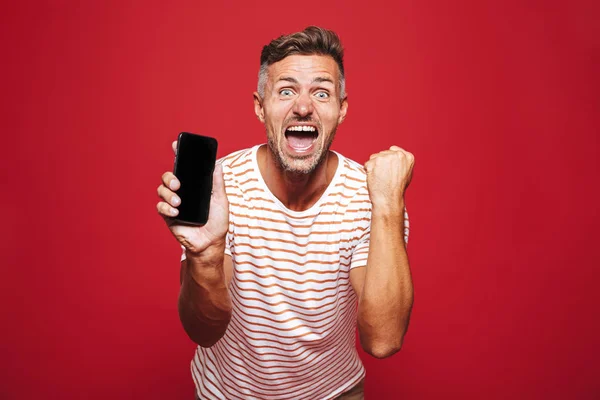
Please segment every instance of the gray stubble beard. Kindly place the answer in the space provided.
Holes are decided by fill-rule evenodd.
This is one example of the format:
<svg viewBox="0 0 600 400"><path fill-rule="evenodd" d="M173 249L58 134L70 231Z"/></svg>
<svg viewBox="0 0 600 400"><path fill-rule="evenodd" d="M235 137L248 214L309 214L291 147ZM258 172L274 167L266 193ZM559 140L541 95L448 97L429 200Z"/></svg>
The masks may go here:
<svg viewBox="0 0 600 400"><path fill-rule="evenodd" d="M316 161L311 164L308 170L299 170L295 168L287 163L283 154L283 150L277 148L272 136L269 135L267 130L268 145L269 149L283 171L294 174L303 175L301 174L307 175L312 173L325 159L329 151L337 130L337 125L331 133L328 140L322 149L320 154L317 154ZM312 156L308 156L306 157L297 157L293 159L302 160Z"/></svg>

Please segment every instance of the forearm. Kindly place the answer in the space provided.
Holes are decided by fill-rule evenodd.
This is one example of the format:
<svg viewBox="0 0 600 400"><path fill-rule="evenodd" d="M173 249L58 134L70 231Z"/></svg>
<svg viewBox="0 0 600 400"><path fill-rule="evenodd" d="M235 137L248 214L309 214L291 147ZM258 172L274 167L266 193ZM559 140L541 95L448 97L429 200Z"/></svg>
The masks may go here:
<svg viewBox="0 0 600 400"><path fill-rule="evenodd" d="M181 285L178 303L179 316L185 331L192 340L203 347L210 347L224 335L231 317L232 304L226 283L223 265L224 260L223 245L216 245L209 248L199 255L188 255L182 266Z"/></svg>
<svg viewBox="0 0 600 400"><path fill-rule="evenodd" d="M413 301L413 289L411 276L404 238L404 204L402 203L393 207L373 207L372 213L369 251L363 289L360 298L357 319L361 343L365 350L376 357L385 357L391 355L399 350L408 327Z"/></svg>

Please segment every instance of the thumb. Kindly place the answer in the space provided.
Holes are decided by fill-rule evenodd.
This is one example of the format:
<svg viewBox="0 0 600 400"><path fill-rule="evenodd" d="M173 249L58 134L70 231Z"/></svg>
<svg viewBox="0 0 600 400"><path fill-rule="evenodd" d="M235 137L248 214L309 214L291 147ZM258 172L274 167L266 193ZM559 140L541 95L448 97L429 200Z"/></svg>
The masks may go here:
<svg viewBox="0 0 600 400"><path fill-rule="evenodd" d="M219 198L222 197L226 197L225 184L224 185L223 171L221 163L217 163L214 170L213 175L213 195Z"/></svg>

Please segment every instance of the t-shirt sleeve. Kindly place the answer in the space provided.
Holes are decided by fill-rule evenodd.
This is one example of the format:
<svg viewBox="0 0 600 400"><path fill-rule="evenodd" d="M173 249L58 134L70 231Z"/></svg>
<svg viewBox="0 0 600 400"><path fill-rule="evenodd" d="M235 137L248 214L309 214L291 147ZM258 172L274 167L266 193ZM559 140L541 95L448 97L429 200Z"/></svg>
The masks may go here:
<svg viewBox="0 0 600 400"><path fill-rule="evenodd" d="M233 239L233 228L232 217L231 212L229 217L230 221L230 224L229 229L226 235L226 242L225 247L224 254L231 257L232 256L231 247L231 243Z"/></svg>
<svg viewBox="0 0 600 400"><path fill-rule="evenodd" d="M368 239L369 234L367 234L365 239L361 240L355 248L353 253L351 262L350 269L353 269L359 267L363 267L367 265L367 261L369 248L369 237Z"/></svg>
<svg viewBox="0 0 600 400"><path fill-rule="evenodd" d="M370 223L371 215L370 210L367 215L368 219L368 225L362 228L362 232L358 242L353 252L350 267L350 269L366 266L368 257L370 238ZM407 211L405 206L404 213L404 239L406 244L408 245L409 231L409 219Z"/></svg>
<svg viewBox="0 0 600 400"><path fill-rule="evenodd" d="M370 237L371 213L371 204L366 186L356 196L349 208L353 208L356 210L354 215L353 232L358 238L353 250L350 267L352 269L359 267L363 267L367 265Z"/></svg>

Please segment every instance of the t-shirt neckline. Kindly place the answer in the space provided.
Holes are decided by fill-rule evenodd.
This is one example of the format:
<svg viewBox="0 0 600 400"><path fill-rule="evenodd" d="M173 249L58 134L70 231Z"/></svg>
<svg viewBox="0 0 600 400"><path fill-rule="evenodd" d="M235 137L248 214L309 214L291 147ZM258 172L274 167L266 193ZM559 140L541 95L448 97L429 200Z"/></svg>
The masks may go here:
<svg viewBox="0 0 600 400"><path fill-rule="evenodd" d="M288 208L271 192L263 178L258 165L257 157L258 149L263 146L268 145L263 143L253 147L251 156L253 168L259 182L259 185L271 200L286 213L294 217L302 217L313 214L319 209L322 203L326 200L333 189L335 187L344 168L344 160L343 156L335 151L331 150L338 157L338 164L334 176L326 189L319 199L308 209L301 211L295 211Z"/></svg>

